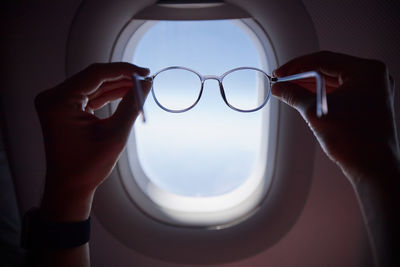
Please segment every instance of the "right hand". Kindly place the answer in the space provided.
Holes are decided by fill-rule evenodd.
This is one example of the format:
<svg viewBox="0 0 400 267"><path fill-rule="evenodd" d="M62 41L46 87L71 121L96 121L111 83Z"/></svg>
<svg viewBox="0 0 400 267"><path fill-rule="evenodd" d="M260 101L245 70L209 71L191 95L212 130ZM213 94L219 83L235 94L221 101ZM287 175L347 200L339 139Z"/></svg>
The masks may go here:
<svg viewBox="0 0 400 267"><path fill-rule="evenodd" d="M275 83L272 88L272 94L299 111L310 127L326 154L341 167L345 174L351 179L365 177L383 177L385 170L395 168L398 172L400 153L396 133L396 128L394 118L394 83L385 65L378 61L365 59L324 51L294 59L277 69L274 74L279 77L312 70L319 71L324 77L328 94L327 98L329 110L327 115L320 118L316 117L315 106L315 83L311 83L307 80L293 82Z"/></svg>

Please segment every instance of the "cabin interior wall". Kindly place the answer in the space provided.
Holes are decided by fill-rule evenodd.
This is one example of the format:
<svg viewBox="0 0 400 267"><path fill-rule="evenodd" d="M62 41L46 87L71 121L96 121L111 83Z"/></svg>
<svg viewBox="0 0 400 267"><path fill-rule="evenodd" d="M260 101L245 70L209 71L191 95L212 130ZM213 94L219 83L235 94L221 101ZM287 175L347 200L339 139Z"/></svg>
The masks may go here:
<svg viewBox="0 0 400 267"><path fill-rule="evenodd" d="M56 1L40 0L36 1L19 1L2 10L2 48L0 52L2 60L1 98L4 117L5 132L8 143L8 154L21 213L39 203L45 169L44 156L39 123L33 105L34 96L41 91L57 84L65 79L65 66L66 44L70 26L81 0ZM219 265L226 267L253 266L343 266L367 266L371 259L358 205L349 183L338 168L318 149L315 160L314 180L306 206L296 225L278 244L263 253L238 262ZM400 81L400 36L399 1L326 1L302 0L312 19L318 36L321 49L327 49L385 61L396 81ZM91 249L93 266L158 266L177 267L182 265L161 262L141 255L125 247L111 236L94 217ZM399 97L397 97L397 114L399 114ZM399 115L397 121L400 126Z"/></svg>

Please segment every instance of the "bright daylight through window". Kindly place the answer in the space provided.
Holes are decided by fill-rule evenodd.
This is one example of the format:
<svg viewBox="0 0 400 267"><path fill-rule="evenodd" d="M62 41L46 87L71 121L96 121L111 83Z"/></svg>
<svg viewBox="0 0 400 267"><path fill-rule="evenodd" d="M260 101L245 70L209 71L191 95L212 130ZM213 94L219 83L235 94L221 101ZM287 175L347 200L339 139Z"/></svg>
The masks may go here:
<svg viewBox="0 0 400 267"><path fill-rule="evenodd" d="M235 191L245 184L250 177L256 176L259 181L264 174L266 148L265 144L268 132L263 127L268 119L265 110L268 106L258 112L244 113L233 110L226 105L221 96L218 81L210 79L205 81L201 99L194 108L182 113L171 113L161 109L155 102L151 94L147 97L144 107L147 121L143 123L141 119L137 120L129 143L135 142L136 153L131 152L132 147L128 147L129 161L138 160L146 178L160 189L177 196L205 199L223 196ZM129 59L132 63L150 68L152 74L168 66L183 66L194 70L204 75L221 75L231 69L245 66L254 67L268 71L259 47L238 21L226 20L216 20L212 21L158 21L142 34L134 49L133 58ZM165 97L179 99L173 89L177 80L173 79L163 84L163 91L172 91ZM262 81L255 81L252 90L258 90L262 93ZM132 170L135 179L144 179L134 175L136 170ZM229 82L234 91L235 83Z"/></svg>

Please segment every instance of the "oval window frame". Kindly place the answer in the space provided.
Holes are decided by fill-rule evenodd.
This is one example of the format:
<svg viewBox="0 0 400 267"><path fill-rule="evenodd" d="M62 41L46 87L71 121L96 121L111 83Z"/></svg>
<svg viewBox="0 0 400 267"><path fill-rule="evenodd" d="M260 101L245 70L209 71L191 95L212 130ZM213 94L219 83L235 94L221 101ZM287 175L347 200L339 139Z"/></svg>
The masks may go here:
<svg viewBox="0 0 400 267"><path fill-rule="evenodd" d="M167 192L152 182L145 174L138 159L134 129L127 143L127 148L122 154L116 166L122 183L131 200L147 215L154 219L167 224L176 226L215 229L221 229L241 222L253 214L266 196L273 178L275 152L276 146L279 113L278 102L272 99L262 111L262 136L267 137L262 139L258 165L264 162L263 166L258 166L253 174L241 186L229 193L221 196L201 198L181 196ZM158 22L154 21L132 20L120 34L112 54L111 61L130 61L133 57L135 49L141 37ZM251 19L232 20L253 42L260 56L262 68L269 72L276 67L276 61L271 44L260 26ZM108 108L108 115L113 113L118 104L114 103Z"/></svg>

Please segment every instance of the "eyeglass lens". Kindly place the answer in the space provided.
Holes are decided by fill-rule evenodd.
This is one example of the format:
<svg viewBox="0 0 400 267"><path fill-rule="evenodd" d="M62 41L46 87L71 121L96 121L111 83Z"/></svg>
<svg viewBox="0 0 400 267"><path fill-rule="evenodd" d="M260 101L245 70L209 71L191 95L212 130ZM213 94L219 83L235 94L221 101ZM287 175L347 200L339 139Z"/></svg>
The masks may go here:
<svg viewBox="0 0 400 267"><path fill-rule="evenodd" d="M184 110L190 107L195 104L200 95L201 89L201 80L199 76L193 72L187 70L181 69L171 69L160 72L154 79L153 82L153 88L154 94L156 98L160 105L169 110L176 111Z"/></svg>
<svg viewBox="0 0 400 267"><path fill-rule="evenodd" d="M247 111L256 109L263 105L268 95L269 89L269 81L267 76L261 72L256 70L250 69L242 69L231 72L223 78L222 84L224 89L226 100L231 106L237 109Z"/></svg>

